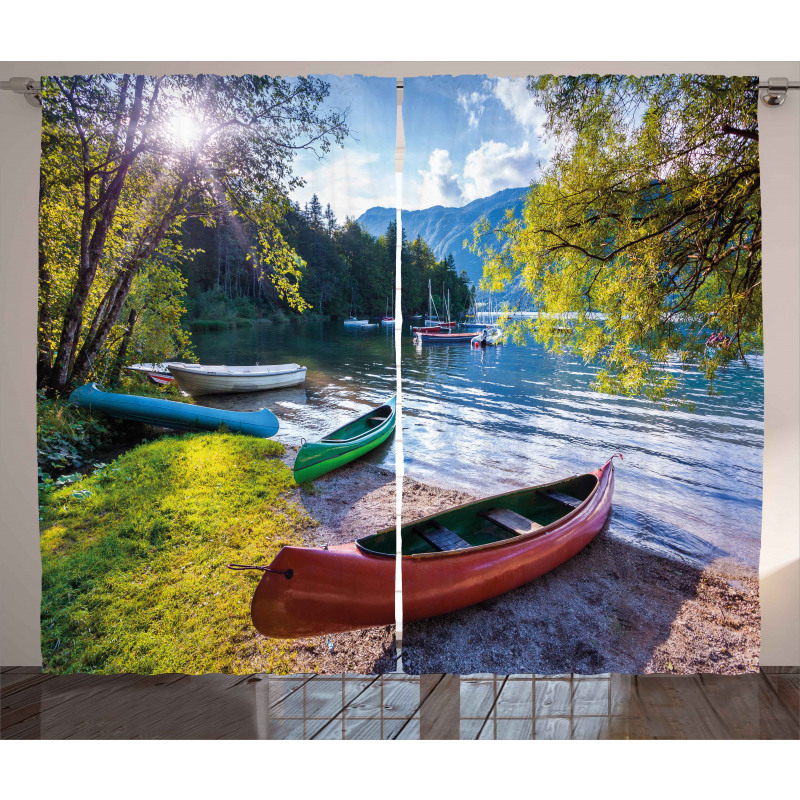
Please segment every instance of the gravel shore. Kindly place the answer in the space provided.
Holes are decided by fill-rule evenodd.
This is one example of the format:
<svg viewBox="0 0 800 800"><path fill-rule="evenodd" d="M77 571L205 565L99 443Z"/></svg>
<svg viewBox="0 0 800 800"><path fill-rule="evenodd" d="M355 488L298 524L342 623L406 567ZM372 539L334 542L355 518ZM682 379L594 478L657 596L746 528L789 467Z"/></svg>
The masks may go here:
<svg viewBox="0 0 800 800"><path fill-rule="evenodd" d="M604 529L596 540L575 557L540 579L493 599L447 615L405 625L403 636L403 668L407 673L512 674L707 672L730 674L757 671L760 643L760 612L757 574L731 562L718 561L703 569L658 556L614 538ZM370 464L356 462L314 482L312 491L297 489L297 496L318 525L307 532L309 543L344 543L394 523L395 507L394 474ZM295 641L298 666L309 671L376 673L393 670L396 657L393 626ZM473 499L469 494L404 479L403 520L411 520ZM295 454L288 448L286 459L290 464Z"/></svg>

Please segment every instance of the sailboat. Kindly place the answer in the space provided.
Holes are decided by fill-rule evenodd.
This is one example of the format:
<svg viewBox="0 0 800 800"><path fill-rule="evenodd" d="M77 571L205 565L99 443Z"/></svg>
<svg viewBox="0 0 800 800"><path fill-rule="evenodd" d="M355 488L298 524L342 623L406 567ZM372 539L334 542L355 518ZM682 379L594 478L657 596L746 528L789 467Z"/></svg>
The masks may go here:
<svg viewBox="0 0 800 800"><path fill-rule="evenodd" d="M393 307L392 309L392 313L393 314L389 315L389 298L387 298L386 310L386 314L381 320L381 324L385 326L395 326L395 319L393 313ZM392 299L392 307L393 305L393 297Z"/></svg>
<svg viewBox="0 0 800 800"><path fill-rule="evenodd" d="M424 327L429 328L438 327L442 329L450 329L455 328L456 323L441 319L432 296L431 282L429 278L429 292L428 313L424 320Z"/></svg>
<svg viewBox="0 0 800 800"><path fill-rule="evenodd" d="M370 326L368 319L360 320L357 317L357 313L353 288L351 283L351 316L343 322L345 326L360 327L375 327L374 325Z"/></svg>

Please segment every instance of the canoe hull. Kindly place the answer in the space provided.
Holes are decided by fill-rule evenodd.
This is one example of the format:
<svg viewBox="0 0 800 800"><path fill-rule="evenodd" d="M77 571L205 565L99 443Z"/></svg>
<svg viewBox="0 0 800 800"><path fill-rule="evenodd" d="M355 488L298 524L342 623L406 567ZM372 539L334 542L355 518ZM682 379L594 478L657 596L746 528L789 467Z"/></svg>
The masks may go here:
<svg viewBox="0 0 800 800"><path fill-rule="evenodd" d="M402 557L403 618L409 622L455 611L505 593L533 580L561 565L589 544L601 530L610 512L614 486L613 467L610 461L592 474L598 478L597 486L585 503L540 536L524 537L481 548ZM279 638L295 638L320 635L395 623L394 590L395 557L364 552L353 543L328 549L284 547L269 566L270 570L293 571L290 579L280 572L265 572L257 588L250 608L254 624L263 635Z"/></svg>
<svg viewBox="0 0 800 800"><path fill-rule="evenodd" d="M564 563L589 544L601 530L611 510L614 483L613 466L610 462L592 474L598 476L598 485L590 500L548 533L541 536L503 542L497 546L436 554L432 556L404 556L402 560L404 621L415 621L455 611L505 593L536 579Z"/></svg>
<svg viewBox="0 0 800 800"><path fill-rule="evenodd" d="M240 412L217 409L155 398L104 392L94 383L80 387L71 393L70 400L77 405L92 411L99 411L111 416L184 431L214 431L224 425L232 431L263 438L274 436L279 431L279 421L268 408L255 412Z"/></svg>
<svg viewBox="0 0 800 800"><path fill-rule="evenodd" d="M250 374L225 374L219 370L216 374L205 373L186 367L171 365L170 371L177 381L180 388L194 396L200 396L208 394L219 394L252 392L291 387L301 384L305 381L307 368L298 365L296 369L272 373Z"/></svg>
<svg viewBox="0 0 800 800"><path fill-rule="evenodd" d="M321 451L319 455L328 457L305 468L296 469L294 473L295 481L301 483L312 481L326 474L359 458L377 447L390 437L394 429L394 425L376 438L355 449L349 450L341 450L337 453L327 454ZM321 449L318 443L311 443L306 446L309 450L308 457L313 457Z"/></svg>
<svg viewBox="0 0 800 800"><path fill-rule="evenodd" d="M264 635L275 638L296 638L333 633L395 623L394 586L395 562L393 558L360 553L354 542L324 550L312 548L283 547L269 567L274 570L292 570L291 578L276 572L265 572L255 592L251 606L252 619L257 630Z"/></svg>
<svg viewBox="0 0 800 800"><path fill-rule="evenodd" d="M395 401L394 397L387 405L391 406L392 412L383 424L356 440L333 443L323 441L304 444L299 451L294 464L294 478L297 483L303 483L314 480L366 454L387 440L394 430L396 421Z"/></svg>

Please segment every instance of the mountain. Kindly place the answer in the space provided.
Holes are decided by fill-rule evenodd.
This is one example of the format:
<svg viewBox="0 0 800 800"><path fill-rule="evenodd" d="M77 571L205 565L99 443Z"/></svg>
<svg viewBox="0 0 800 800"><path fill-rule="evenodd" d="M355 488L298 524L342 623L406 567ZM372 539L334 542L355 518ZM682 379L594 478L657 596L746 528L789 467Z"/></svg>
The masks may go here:
<svg viewBox="0 0 800 800"><path fill-rule="evenodd" d="M483 272L482 260L462 245L465 239L471 243L473 236L472 231L475 224L484 216L488 218L490 225L494 226L502 220L507 208L513 208L518 219L529 187L506 189L484 198L480 198L462 207L447 207L439 206L413 211L402 210L402 224L407 241L421 236L433 250L438 260L452 253L458 270L466 270L471 281L477 283ZM396 208L372 207L358 218L357 222L371 234L376 236L384 234L389 223L396 218Z"/></svg>

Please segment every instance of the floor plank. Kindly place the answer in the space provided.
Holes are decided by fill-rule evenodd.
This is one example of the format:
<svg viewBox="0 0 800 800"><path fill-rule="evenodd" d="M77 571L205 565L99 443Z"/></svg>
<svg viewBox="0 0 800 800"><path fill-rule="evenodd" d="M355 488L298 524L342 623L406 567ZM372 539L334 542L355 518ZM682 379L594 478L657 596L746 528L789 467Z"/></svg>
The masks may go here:
<svg viewBox="0 0 800 800"><path fill-rule="evenodd" d="M502 676L402 675L364 676L184 675L136 676L50 675L4 668L0 674L0 736L4 739L269 739L350 738L449 739L466 738L497 739L800 739L800 673L792 670L766 671L735 676L706 675Z"/></svg>

